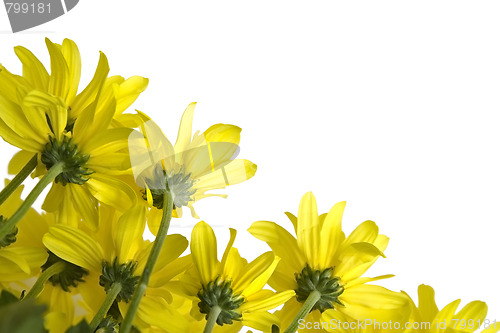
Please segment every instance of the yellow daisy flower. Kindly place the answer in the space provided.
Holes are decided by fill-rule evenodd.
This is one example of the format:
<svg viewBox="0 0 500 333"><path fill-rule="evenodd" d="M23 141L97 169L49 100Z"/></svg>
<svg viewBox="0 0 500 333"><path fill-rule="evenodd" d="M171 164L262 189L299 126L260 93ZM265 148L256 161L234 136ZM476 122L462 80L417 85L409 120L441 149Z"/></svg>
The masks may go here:
<svg viewBox="0 0 500 333"><path fill-rule="evenodd" d="M488 309L486 303L479 301L473 301L465 305L461 310L457 312L460 303L460 299L453 301L440 310L437 306L435 300L435 293L432 287L423 284L418 287L418 307L411 301L412 312L408 326L404 332L411 333L472 333L478 330L482 325L484 328L483 333L494 333L500 331L500 323L486 319Z"/></svg>
<svg viewBox="0 0 500 333"><path fill-rule="evenodd" d="M69 131L73 126L77 117L101 95L107 95L114 94L116 98L116 108L111 127L117 127L121 125L129 127L135 127L139 125L138 119L135 115L127 114L122 114L137 98L146 88L148 84L148 79L137 76L133 76L126 80L120 76L106 77L109 70L105 56L101 54L104 63L100 63L94 77L85 89L78 93L81 73L81 61L79 49L71 39L65 39L61 46L45 39L51 60L51 75L37 57L31 51L19 45L13 49L23 66L22 76L12 74L4 67L0 65L0 99L3 104L14 103L22 107L22 101L25 94L32 90L38 90L60 98L66 107L63 111L67 113L65 126ZM12 159L9 165L9 173L17 174L21 169L33 156L33 152L23 149ZM45 125L40 128L29 118L24 121L28 120L33 127L32 129L40 134L37 138L47 139L46 137L49 132ZM1 118L4 123L10 127L16 116L6 114ZM16 140L24 138L24 131L19 132L14 128L14 133L7 131Z"/></svg>
<svg viewBox="0 0 500 333"><path fill-rule="evenodd" d="M108 77L109 67L106 56L101 53L96 72L88 86L77 95L81 66L79 52L75 43L67 39L60 46L46 39L46 43L51 57L51 74L49 75L38 59L28 50L18 46L15 50L23 64L23 76L13 75L4 68L0 67L0 135L6 141L22 149L12 160L9 167L11 171L18 171L33 158L38 159L36 175L40 176L49 172L54 183L43 204L44 211L58 212L59 222L75 225L82 219L94 230L97 225L97 202L102 202L123 211L129 208L136 200L135 192L117 176L130 173L130 162L127 148L128 136L132 130L121 125L135 123L122 113L146 87L147 79L136 77L125 80L120 77Z"/></svg>
<svg viewBox="0 0 500 333"><path fill-rule="evenodd" d="M288 327L293 321L296 329L298 318L293 318L302 311L306 322L319 322L321 314L331 311L339 311L348 317L355 319L376 318L380 320L397 320L409 314L409 301L406 295L388 290L380 286L365 284L376 280L391 277L387 275L374 278L361 277L376 260L381 257L389 241L388 237L379 234L377 225L369 220L360 225L346 238L340 225L346 202L337 203L328 214L318 215L315 197L309 192L304 195L299 206L298 218L287 212L293 224L297 238L276 223L265 221L255 222L248 231L257 238L268 243L276 255L283 259L269 281L269 285L277 291L293 289L296 293L296 297L288 301L279 313L282 328Z"/></svg>
<svg viewBox="0 0 500 333"><path fill-rule="evenodd" d="M195 226L192 232L190 249L194 267L186 272L180 280L179 289L193 302L191 314L197 321L206 319L206 327L204 332L211 332L216 322L219 326L229 325L239 328L245 325L266 332L270 331L271 326L277 322L277 318L268 311L284 303L294 295L293 290L287 290L277 293L263 289L278 263L280 259L270 252L265 253L250 263L241 257L236 248L232 248L236 235L236 230L230 229L231 237L220 262L218 259L216 237L211 227L206 223L202 221Z"/></svg>
<svg viewBox="0 0 500 333"><path fill-rule="evenodd" d="M42 241L42 236L48 231L50 226L55 224L53 215L47 214L40 215L35 209L31 208L18 224L14 231L0 242L5 246L0 249L0 284L12 291L18 296L27 291L25 298L36 297L38 302L48 306L45 316L45 327L52 333L64 333L69 326L77 323L83 316L82 308L74 298L77 294L76 287L84 275L82 271L67 262L60 262L56 268L53 254L49 254ZM0 214L9 216L24 202L20 197L23 189L22 185L16 189L0 207ZM39 295L32 295L31 290L35 279L51 267L52 271L56 270ZM82 315L75 315L77 308Z"/></svg>
<svg viewBox="0 0 500 333"><path fill-rule="evenodd" d="M141 125L141 132L133 132L130 137L130 148L131 162L136 184L142 189L143 196L151 207L148 225L152 233L156 235L158 229L163 201L163 197L167 187L172 194L173 202L175 207L174 216L180 217L182 213L182 206L190 207L193 217L197 217L192 204L201 199L212 196L227 197L221 194L207 193L209 191L240 183L253 177L257 168L256 164L244 159L233 159L237 153L241 129L235 125L219 124L214 125L202 133L197 132L192 135L192 126L195 103L191 103L184 112L175 145L171 144L158 126L144 115L145 122Z"/></svg>
<svg viewBox="0 0 500 333"><path fill-rule="evenodd" d="M34 276L38 275L41 267L45 262L48 256L45 248L42 243L41 238L48 228L44 220L34 209L30 209L14 230L4 237L0 239L0 283L5 285L27 279ZM19 186L12 194L0 207L0 225L3 224L3 219L7 216L11 216L22 203L21 195L23 190L23 186ZM26 289L26 285L20 285Z"/></svg>
<svg viewBox="0 0 500 333"><path fill-rule="evenodd" d="M145 226L145 211L143 206L136 205L118 218L114 210L107 207L100 208L102 222L96 232L86 231L69 225L59 224L50 228L48 233L42 239L47 248L58 257L86 271L85 283L79 284L78 288L90 311L98 314L102 311L101 316L95 316L91 324L94 330L106 314L119 322L127 311L127 304L131 299L143 270L152 246L151 242L143 240L142 236ZM141 301L134 323L139 329L151 326L157 326L169 332L184 332L187 323L179 318L176 311L169 306L167 301L171 299L170 291L163 287L170 278L182 273L186 265L175 260L187 247L188 241L181 235L168 235L160 254L157 265L154 267L146 294Z"/></svg>

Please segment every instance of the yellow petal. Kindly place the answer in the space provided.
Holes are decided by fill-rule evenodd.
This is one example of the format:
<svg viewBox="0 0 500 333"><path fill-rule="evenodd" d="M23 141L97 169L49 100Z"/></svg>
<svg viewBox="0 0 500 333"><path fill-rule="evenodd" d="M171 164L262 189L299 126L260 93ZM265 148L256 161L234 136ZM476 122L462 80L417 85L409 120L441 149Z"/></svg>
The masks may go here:
<svg viewBox="0 0 500 333"><path fill-rule="evenodd" d="M117 251L118 261L121 263L125 263L131 260L135 259L135 255L143 242L143 235L145 227L145 207L142 205L135 205L135 206L126 211L119 219L116 226L116 231L114 239Z"/></svg>
<svg viewBox="0 0 500 333"><path fill-rule="evenodd" d="M31 273L31 270L29 265L25 258L19 253L15 250L23 249L14 247L12 248L6 248L1 250L3 251L0 251L0 257L5 260L9 261L20 269L25 273L27 274Z"/></svg>
<svg viewBox="0 0 500 333"><path fill-rule="evenodd" d="M456 311L460 303L460 299L457 299L444 307L437 315L431 324L430 332L435 333L444 333L447 327L453 327L452 323L452 319L453 319ZM442 324L445 323L445 325Z"/></svg>
<svg viewBox="0 0 500 333"><path fill-rule="evenodd" d="M100 272L102 259L105 259L101 246L90 236L84 232L72 226L59 224L50 228L48 233L43 236L43 243L49 250L59 257L74 264L87 269Z"/></svg>
<svg viewBox="0 0 500 333"><path fill-rule="evenodd" d="M305 255L307 261L311 267L321 269L318 256L321 249L319 248L320 242L320 228L316 200L312 192L307 192L300 201L297 223L297 241L299 247Z"/></svg>
<svg viewBox="0 0 500 333"><path fill-rule="evenodd" d="M242 324L257 330L260 332L270 333L272 325L279 325L279 319L273 314L266 312L258 312L256 313L242 313Z"/></svg>
<svg viewBox="0 0 500 333"><path fill-rule="evenodd" d="M418 288L418 309L423 321L431 323L436 316L439 311L435 301L435 293L432 287L422 284Z"/></svg>
<svg viewBox="0 0 500 333"><path fill-rule="evenodd" d="M464 306L454 317L453 319L458 322L455 328L463 332L471 333L477 330L483 322L486 317L488 309L486 303L479 301L473 301Z"/></svg>
<svg viewBox="0 0 500 333"><path fill-rule="evenodd" d="M216 189L223 188L230 185L234 185L245 181L253 177L257 170L257 166L249 160L236 159L224 166L199 178L196 184L196 188L204 190ZM193 177L197 177L193 172Z"/></svg>
<svg viewBox="0 0 500 333"><path fill-rule="evenodd" d="M292 223L294 228L295 234L297 234L297 217L291 213L289 212L285 212L285 214L289 219Z"/></svg>
<svg viewBox="0 0 500 333"><path fill-rule="evenodd" d="M277 256L283 259L280 265L286 266L288 268L293 272L300 272L305 267L306 261L304 256L298 246L297 241L291 234L282 227L273 222L263 221L257 221L252 224L248 231L255 237L266 242ZM290 275L291 280L295 278Z"/></svg>
<svg viewBox="0 0 500 333"><path fill-rule="evenodd" d="M342 216L345 208L346 202L340 202L334 205L326 216L321 228L320 239L321 249L319 253L320 257L320 267L332 267L337 250L340 246L345 237L341 227Z"/></svg>
<svg viewBox="0 0 500 333"><path fill-rule="evenodd" d="M71 197L72 208L79 213L78 215L82 217L83 222L87 224L91 230L96 231L98 224L98 203L96 199L92 196L87 188L77 184L67 184L66 188L68 194L68 191Z"/></svg>
<svg viewBox="0 0 500 333"><path fill-rule="evenodd" d="M100 174L93 174L86 184L92 194L96 199L121 211L125 211L135 202L136 198L135 192L133 190L128 184L116 178Z"/></svg>
<svg viewBox="0 0 500 333"><path fill-rule="evenodd" d="M0 118L0 136L7 142L19 148L32 152L38 152L43 149L44 145L31 139L27 139L20 136L16 133Z"/></svg>
<svg viewBox="0 0 500 333"><path fill-rule="evenodd" d="M246 302L239 307L242 312L249 312L266 311L271 310L283 304L295 295L295 293L293 290L290 290L279 293L274 293L270 296L268 295L259 299L255 299L251 301Z"/></svg>
<svg viewBox="0 0 500 333"><path fill-rule="evenodd" d="M244 295L250 295L262 289L275 269L280 259L271 252L266 252L258 257L250 263L244 267L244 271L233 285L233 289L237 293L241 292Z"/></svg>
<svg viewBox="0 0 500 333"><path fill-rule="evenodd" d="M12 102L19 103L18 96L18 92L20 88L25 87L30 87L30 83L25 78L11 73L4 67L0 64L0 91L3 96L8 99Z"/></svg>
<svg viewBox="0 0 500 333"><path fill-rule="evenodd" d="M239 145L240 139L241 128L237 126L228 124L215 124L205 131L204 134L206 141L211 142L224 142L231 143L235 145Z"/></svg>
<svg viewBox="0 0 500 333"><path fill-rule="evenodd" d="M80 148L81 150L91 154L92 157L98 156L105 155L119 151L119 150L128 148L128 139L133 129L125 128L115 128L113 129L107 129L100 132L90 138L86 141L82 143Z"/></svg>
<svg viewBox="0 0 500 333"><path fill-rule="evenodd" d="M156 326L172 333L184 333L188 332L188 319L181 315L174 309L167 304L166 301L159 297L150 297L146 295L141 301L137 315L142 320L146 323L152 326Z"/></svg>
<svg viewBox="0 0 500 333"><path fill-rule="evenodd" d="M51 61L51 74L49 80L48 92L52 95L60 97L66 102L69 93L70 87L70 75L68 66L60 48L58 47L47 38L45 40L50 55Z"/></svg>
<svg viewBox="0 0 500 333"><path fill-rule="evenodd" d="M217 244L215 235L211 227L205 222L202 221L197 223L193 229L191 239L191 251L194 263L200 275L202 283L205 285L214 280L217 276L219 263L217 257Z"/></svg>
<svg viewBox="0 0 500 333"><path fill-rule="evenodd" d="M0 114L1 119L5 122L5 124L21 137L28 139L34 140L41 143L45 141L38 135L38 132L34 131L20 106L8 100L1 95L0 96L0 108L2 111Z"/></svg>
<svg viewBox="0 0 500 333"><path fill-rule="evenodd" d="M196 107L196 102L194 102L189 104L185 110L181 119L180 125L176 142L174 146L176 152L180 152L185 150L187 146L191 141L192 135L192 125L194 113L195 105Z"/></svg>
<svg viewBox="0 0 500 333"><path fill-rule="evenodd" d="M13 49L23 65L23 76L32 84L34 88L44 91L48 89L49 74L41 62L34 56L32 52L22 46L18 46Z"/></svg>
<svg viewBox="0 0 500 333"><path fill-rule="evenodd" d="M230 248L230 249L226 258L225 265L223 266L223 270L222 274L224 279L227 280L238 281L239 277L243 272L243 268L246 262L239 254L238 250L235 248ZM234 284L232 287L234 288Z"/></svg>
<svg viewBox="0 0 500 333"><path fill-rule="evenodd" d="M362 284L356 285L344 290L343 294L339 298L345 307L339 307L338 310L350 317L362 320L369 319L375 319L379 321L400 321L408 319L410 312L410 303L409 299L405 294L394 292L380 286Z"/></svg>
<svg viewBox="0 0 500 333"><path fill-rule="evenodd" d="M192 267L192 263L193 264L191 255L186 255L188 256L181 257L174 260L165 265L160 264L155 266L155 272L156 273L152 274L150 282L148 286L154 288L162 287L169 283L169 288L171 284L170 280L179 275L185 272ZM194 294L198 291L199 285L196 285L195 289ZM187 239L186 241L186 247L187 245ZM176 290L175 288L171 290Z"/></svg>
<svg viewBox="0 0 500 333"><path fill-rule="evenodd" d="M77 122L74 124L76 128L78 121L78 115L86 108L95 101L96 97L103 85L109 72L109 66L108 61L105 55L101 51L98 65L94 76L89 84L81 93L76 96L71 105L71 111L73 116L77 118Z"/></svg>
<svg viewBox="0 0 500 333"><path fill-rule="evenodd" d="M116 98L117 100L116 111L115 115L123 113L138 97L148 86L149 80L145 78L138 76L133 76L120 83Z"/></svg>
<svg viewBox="0 0 500 333"><path fill-rule="evenodd" d="M186 249L188 245L188 241L184 236L177 234L173 234L167 236L164 244L160 253L157 263L154 268L153 272L157 272L172 262L180 256Z"/></svg>
<svg viewBox="0 0 500 333"><path fill-rule="evenodd" d="M9 162L8 167L8 173L11 174L16 174L20 172L29 161L33 158L34 154L25 150L20 150L13 156Z"/></svg>
<svg viewBox="0 0 500 333"><path fill-rule="evenodd" d="M23 109L28 110L35 108L39 108L45 112L50 120L52 131L57 139L61 140L67 124L67 109L64 103L60 98L41 91L31 90L25 97L23 101ZM35 123L43 124L43 120L40 120ZM46 138L42 141L46 142ZM47 130L42 128L45 132ZM33 116L35 113L33 110Z"/></svg>
<svg viewBox="0 0 500 333"><path fill-rule="evenodd" d="M68 83L68 93L65 101L69 105L73 100L77 93L81 74L81 59L79 51L77 45L73 41L68 39L64 39L61 50L63 55L65 59L69 70Z"/></svg>
<svg viewBox="0 0 500 333"><path fill-rule="evenodd" d="M225 268L224 267L226 263L227 257L229 254L229 252L233 245L236 237L237 232L236 229L230 228L230 239L227 245L221 260L221 267Z"/></svg>
<svg viewBox="0 0 500 333"><path fill-rule="evenodd" d="M340 251L348 247L353 243L362 242L367 242L372 243L376 240L379 230L377 225L372 221L365 221L358 226L347 238L342 245Z"/></svg>

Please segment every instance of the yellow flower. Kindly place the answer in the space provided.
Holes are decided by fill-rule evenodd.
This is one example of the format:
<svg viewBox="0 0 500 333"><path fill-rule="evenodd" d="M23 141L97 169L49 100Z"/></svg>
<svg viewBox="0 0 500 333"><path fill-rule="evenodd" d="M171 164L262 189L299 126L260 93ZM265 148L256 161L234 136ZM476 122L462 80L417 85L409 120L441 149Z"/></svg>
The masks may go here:
<svg viewBox="0 0 500 333"><path fill-rule="evenodd" d="M219 307L221 311L217 317L216 323L220 326L228 325L240 328L244 325L266 332L270 331L271 325L277 322L277 318L268 311L284 303L295 294L291 289L277 293L263 289L279 261L275 255L269 252L263 254L249 264L240 256L237 249L232 247L236 236L236 230L230 228L230 240L220 262L218 259L216 237L211 227L206 223L202 221L193 228L191 239L191 255L195 266L186 272L180 280L179 287L192 302L191 315L198 321L208 318L209 311L215 307Z"/></svg>
<svg viewBox="0 0 500 333"><path fill-rule="evenodd" d="M164 194L167 186L172 193L175 209L174 216L181 216L183 206L189 207L193 216L197 217L193 207L193 203L203 198L214 196L227 197L221 194L206 193L211 190L224 188L229 185L238 184L253 177L256 171L256 165L245 159L233 159L238 150L241 129L235 125L217 124L212 126L201 134L197 132L192 135L192 126L195 103L191 103L184 112L175 145L171 144L158 126L144 115L145 122L141 125L141 133L133 132L130 137L131 161L136 184L143 188L143 196L151 207L148 225L152 233L156 235L159 224Z"/></svg>
<svg viewBox="0 0 500 333"><path fill-rule="evenodd" d="M95 230L97 222L97 205L99 201L124 211L134 203L136 197L132 189L116 177L130 172L130 166L126 140L132 129L124 126L138 125L137 117L133 120L134 115L122 115L124 111L147 86L147 79L136 77L125 80L118 76L108 78L109 68L106 56L102 53L94 76L86 88L78 94L81 66L79 50L73 41L65 39L61 46L45 39L51 60L51 75L29 50L19 46L14 49L23 64L23 76L16 76L0 66L0 134L5 141L22 149L10 162L9 171L16 173L36 154L38 161L36 176L43 175L58 162L65 162L64 171L57 176L43 206L46 211L58 213L59 221L76 225L81 218Z"/></svg>
<svg viewBox="0 0 500 333"><path fill-rule="evenodd" d="M361 277L367 270L383 253L389 241L388 237L379 234L377 225L369 220L360 225L346 238L340 225L346 202L337 203L328 214L318 215L315 197L309 192L304 195L299 206L298 218L287 212L293 224L297 238L276 223L265 221L256 222L249 228L249 232L259 239L265 241L282 260L269 281L270 286L278 291L291 289L296 291L296 297L288 301L279 313L282 330L288 327L308 297L314 293L319 298L305 320L307 322L320 322L320 317L333 311L339 311L349 318L362 319L375 318L380 321L387 320L400 320L409 314L409 300L404 294L390 291L380 286L365 283L392 276L388 275L373 278Z"/></svg>
<svg viewBox="0 0 500 333"><path fill-rule="evenodd" d="M478 301L473 301L465 305L461 310L457 312L458 307L460 303L460 299L453 301L440 310L438 308L435 301L435 293L432 287L423 284L418 287L418 307L411 301L412 312L410 320L411 327L408 327L405 332L410 333L470 333L474 332L484 325L483 333L492 333L500 331L500 323L485 319L487 314L488 307L484 302Z"/></svg>
<svg viewBox="0 0 500 333"><path fill-rule="evenodd" d="M97 311L112 288L114 284L119 284L120 288L115 301L118 313L107 312L119 321L125 314L140 276L144 268L151 249L152 243L142 238L145 226L145 210L143 206L136 205L118 218L114 210L107 207L100 207L100 216L101 222L96 232L86 231L69 225L59 224L50 228L48 233L43 237L43 241L47 248L59 258L69 262L86 271L85 282L78 285L78 290L81 294L91 313ZM171 294L165 286L169 279L184 272L186 265L178 262L177 258L187 247L188 241L181 235L168 235L153 271L146 294L141 301L134 323L139 329L151 326L159 327L169 332L176 332L183 333L187 322L180 319L175 310L168 306L168 302L171 298Z"/></svg>
<svg viewBox="0 0 500 333"><path fill-rule="evenodd" d="M40 214L31 207L28 212L18 224L16 229L4 239L4 247L0 248L0 283L18 295L25 291L29 291L33 285L35 279L50 266L50 261L53 257L48 252L42 241L43 235L48 231L50 226L55 224L53 214ZM75 315L75 309L82 313L83 308L79 307L77 303L73 298L77 295L74 285L63 284L64 278L49 280L44 289L37 299L41 303L48 306L45 316L45 327L52 333L63 333L70 325L75 324L81 319L82 315ZM4 216L10 216L22 203L20 196L24 188L21 184L0 207L0 214ZM7 244L8 239L14 243ZM70 274L75 272L68 268Z"/></svg>
<svg viewBox="0 0 500 333"><path fill-rule="evenodd" d="M41 267L45 262L48 256L45 248L42 243L41 238L48 228L47 223L35 210L31 208L15 229L0 241L0 284L8 284L14 282L20 282L31 277L38 275ZM11 216L22 203L21 194L23 190L23 186L19 186L0 207L0 226L6 217ZM27 288L25 284L21 284L21 287Z"/></svg>

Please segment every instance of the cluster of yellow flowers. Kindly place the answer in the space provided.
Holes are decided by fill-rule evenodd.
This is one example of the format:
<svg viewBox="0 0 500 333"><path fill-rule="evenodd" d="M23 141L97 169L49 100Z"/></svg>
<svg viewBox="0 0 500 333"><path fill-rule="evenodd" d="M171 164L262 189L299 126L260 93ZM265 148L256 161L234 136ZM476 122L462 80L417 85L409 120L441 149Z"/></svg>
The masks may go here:
<svg viewBox="0 0 500 333"><path fill-rule="evenodd" d="M181 218L183 205L189 207L195 218L193 203L216 194L208 192L245 181L254 176L257 166L248 160L234 158L238 150L241 129L235 125L215 124L202 133L192 131L195 102L184 111L175 145L171 144L158 126L143 112L124 113L147 87L149 81L142 77L109 76L108 60L102 52L95 74L89 84L80 91L81 59L76 43L66 38L60 46L46 39L50 58L50 73L30 51L20 46L14 49L23 66L21 77L0 66L0 137L20 150L9 162L8 171L15 175L0 192L0 332L164 332L175 333L198 332L238 332L245 326L264 332L383 332L387 331L447 333L471 333L483 325L488 333L500 331L500 324L485 322L487 305L476 300L458 311L459 299L438 310L432 288L420 285L418 308L406 293L392 291L372 283L393 276L363 277L365 273L384 253L389 241L372 221L363 222L346 238L340 225L346 202L337 203L328 213L319 215L313 193L304 194L296 216L287 212L296 236L275 222L255 221L248 231L258 239L267 243L271 249L250 262L242 258L235 246L236 230L229 229L230 239L222 256L218 257L216 237L212 228L202 220L193 227L190 242L182 235L168 233L171 217ZM29 175L39 181L22 201L23 183ZM40 213L31 206L50 184ZM153 243L143 238L146 226L155 236Z"/></svg>

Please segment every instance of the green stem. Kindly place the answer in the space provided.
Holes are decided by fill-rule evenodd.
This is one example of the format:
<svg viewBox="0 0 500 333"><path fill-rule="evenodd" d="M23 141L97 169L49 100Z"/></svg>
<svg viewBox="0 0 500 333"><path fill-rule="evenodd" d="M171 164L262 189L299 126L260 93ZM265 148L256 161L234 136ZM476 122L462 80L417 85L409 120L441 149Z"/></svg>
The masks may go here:
<svg viewBox="0 0 500 333"><path fill-rule="evenodd" d="M154 242L141 278L132 298L129 308L121 325L120 333L129 333L131 329L133 320L138 309L141 300L146 290L149 280L151 274L167 235L171 220L173 207L172 196L169 190L167 190L164 196L162 217L158 232Z"/></svg>
<svg viewBox="0 0 500 333"><path fill-rule="evenodd" d="M51 277L64 271L66 263L64 262L57 262L48 268L40 275L35 283L28 293L24 298L25 299L34 298L38 296L42 291L45 284Z"/></svg>
<svg viewBox="0 0 500 333"><path fill-rule="evenodd" d="M10 196L27 177L35 168L37 164L37 155L35 154L23 168L10 182L0 193L0 205Z"/></svg>
<svg viewBox="0 0 500 333"><path fill-rule="evenodd" d="M18 209L4 224L0 226L0 239L3 239L16 225L21 219L29 210L38 197L47 185L51 183L64 169L64 162L59 162L54 164L35 186Z"/></svg>
<svg viewBox="0 0 500 333"><path fill-rule="evenodd" d="M222 310L219 306L213 306L210 310L205 327L203 333L212 333L214 327L217 319Z"/></svg>
<svg viewBox="0 0 500 333"><path fill-rule="evenodd" d="M297 330L299 324L299 320L303 319L309 314L311 310L314 306L320 299L321 298L321 294L318 290L313 290L309 295L305 302L304 302L302 307L295 317L290 325L284 332L285 333L295 333Z"/></svg>
<svg viewBox="0 0 500 333"><path fill-rule="evenodd" d="M118 282L114 282L108 290L106 297L103 303L95 315L90 324L90 332L94 332L98 326L105 317L110 308L118 295L122 289L122 285Z"/></svg>

